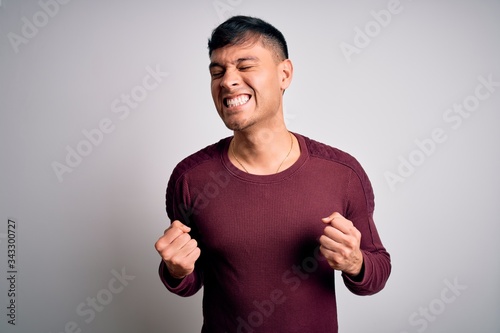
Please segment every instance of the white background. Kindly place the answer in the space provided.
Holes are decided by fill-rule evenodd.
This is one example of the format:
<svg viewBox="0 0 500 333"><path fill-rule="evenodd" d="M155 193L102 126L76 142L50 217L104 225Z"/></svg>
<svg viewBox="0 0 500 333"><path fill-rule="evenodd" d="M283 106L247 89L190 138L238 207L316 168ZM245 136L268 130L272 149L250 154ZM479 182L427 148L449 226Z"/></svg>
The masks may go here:
<svg viewBox="0 0 500 333"><path fill-rule="evenodd" d="M500 1L457 1L403 0L392 8L388 1L266 1L262 0L138 1L73 1L55 6L54 0L30 1L1 0L0 5L0 137L1 166L0 181L0 331L30 333L89 332L199 332L201 325L201 293L185 300L166 291L156 274L160 259L153 244L168 225L164 203L165 188L172 169L184 157L231 134L219 121L209 91L207 41L211 31L229 15L243 14L261 17L279 28L286 37L295 70L294 81L285 96L285 110L289 129L349 152L361 162L373 183L376 199L375 219L382 239L392 258L393 272L384 291L371 297L353 296L338 282L339 331L352 333L475 332L500 332L500 283L499 200L500 12ZM7 224L9 217L17 222L16 326L8 325ZM113 112L113 103L134 92L141 99L128 114ZM83 132L95 130L103 120L113 129L88 146ZM150 92L141 87L149 69L163 72ZM70 168L66 162L68 150L79 148L87 154ZM472 111L459 118L448 110L466 103ZM105 303L91 318L89 300L100 297ZM114 276L123 271L130 279L121 286ZM441 131L440 142L428 143L435 128ZM480 77L494 82L490 92L481 85ZM391 185L387 178L388 173L402 178ZM357 53L345 54L346 44L357 48ZM54 170L56 164L67 166L63 174ZM418 165L406 170L402 159ZM421 149L415 141L428 144Z"/></svg>

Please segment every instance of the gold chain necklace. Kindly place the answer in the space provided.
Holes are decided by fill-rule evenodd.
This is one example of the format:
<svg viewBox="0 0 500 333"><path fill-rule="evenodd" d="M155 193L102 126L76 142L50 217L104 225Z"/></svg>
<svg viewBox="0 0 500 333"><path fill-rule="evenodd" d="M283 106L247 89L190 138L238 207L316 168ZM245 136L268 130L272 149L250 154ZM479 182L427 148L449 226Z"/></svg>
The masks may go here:
<svg viewBox="0 0 500 333"><path fill-rule="evenodd" d="M291 142L291 144L290 149L287 154L278 167L275 173L278 173L280 169L285 161L289 156L293 148L293 138L291 133L289 131ZM247 169L245 167L237 157L234 150L234 138L233 140L231 150L232 154L235 159L244 170L247 173L249 173Z"/></svg>

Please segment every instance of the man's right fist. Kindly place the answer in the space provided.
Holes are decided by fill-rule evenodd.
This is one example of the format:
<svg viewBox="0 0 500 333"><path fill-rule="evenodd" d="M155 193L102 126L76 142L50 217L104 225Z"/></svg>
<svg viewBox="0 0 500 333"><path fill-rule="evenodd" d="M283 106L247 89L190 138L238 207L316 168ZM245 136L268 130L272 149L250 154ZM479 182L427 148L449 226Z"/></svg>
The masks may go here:
<svg viewBox="0 0 500 333"><path fill-rule="evenodd" d="M172 222L169 228L165 230L164 235L155 243L155 247L165 263L171 276L174 278L181 279L193 272L196 260L199 258L201 252L197 245L197 241L188 234L191 228L176 220Z"/></svg>

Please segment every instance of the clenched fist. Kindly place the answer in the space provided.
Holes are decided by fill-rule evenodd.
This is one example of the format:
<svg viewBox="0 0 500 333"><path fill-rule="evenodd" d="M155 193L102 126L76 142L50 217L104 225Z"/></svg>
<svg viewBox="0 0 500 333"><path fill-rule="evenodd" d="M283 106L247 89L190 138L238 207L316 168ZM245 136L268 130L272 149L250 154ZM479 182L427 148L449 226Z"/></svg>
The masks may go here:
<svg viewBox="0 0 500 333"><path fill-rule="evenodd" d="M363 262L363 256L360 248L361 234L358 229L354 226L352 222L337 212L335 212L328 217L321 220L327 225L324 230L324 234L320 238L320 250L332 268L338 270L342 271L352 276L358 275L361 270Z"/></svg>
<svg viewBox="0 0 500 333"><path fill-rule="evenodd" d="M169 228L165 230L164 235L155 243L155 247L165 263L170 275L174 278L181 279L193 272L196 260L198 259L201 253L196 240L191 238L189 234L190 228L177 220L172 222Z"/></svg>

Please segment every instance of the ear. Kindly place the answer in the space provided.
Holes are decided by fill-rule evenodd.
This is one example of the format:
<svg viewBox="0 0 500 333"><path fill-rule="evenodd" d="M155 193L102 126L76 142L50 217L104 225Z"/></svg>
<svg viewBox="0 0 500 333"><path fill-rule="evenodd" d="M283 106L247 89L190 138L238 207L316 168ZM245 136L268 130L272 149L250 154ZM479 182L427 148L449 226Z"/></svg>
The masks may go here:
<svg viewBox="0 0 500 333"><path fill-rule="evenodd" d="M281 89L284 91L288 88L291 83L293 75L293 65L290 59L287 59L282 61L279 65L279 69L280 81Z"/></svg>

